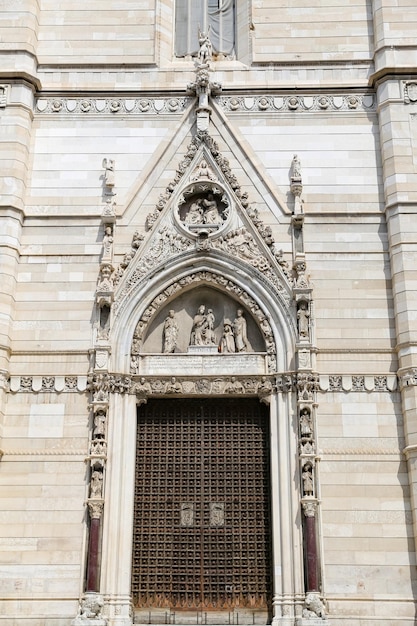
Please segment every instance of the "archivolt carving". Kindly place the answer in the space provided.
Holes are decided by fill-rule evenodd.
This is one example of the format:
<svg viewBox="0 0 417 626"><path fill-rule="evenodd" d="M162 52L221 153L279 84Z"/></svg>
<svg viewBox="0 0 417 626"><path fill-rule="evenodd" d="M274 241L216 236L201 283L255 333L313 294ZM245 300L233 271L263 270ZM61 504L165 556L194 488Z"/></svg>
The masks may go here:
<svg viewBox="0 0 417 626"><path fill-rule="evenodd" d="M133 337L131 353L133 357L140 354L142 340L150 320L167 299L175 293L196 283L203 283L207 284L218 285L221 289L231 293L249 309L257 321L262 332L266 347L266 351L268 355L268 368L270 373L276 370L276 347L275 342L270 324L265 314L252 297L236 284L220 275L210 272L201 271L187 276L173 283L157 296L145 310L136 327Z"/></svg>

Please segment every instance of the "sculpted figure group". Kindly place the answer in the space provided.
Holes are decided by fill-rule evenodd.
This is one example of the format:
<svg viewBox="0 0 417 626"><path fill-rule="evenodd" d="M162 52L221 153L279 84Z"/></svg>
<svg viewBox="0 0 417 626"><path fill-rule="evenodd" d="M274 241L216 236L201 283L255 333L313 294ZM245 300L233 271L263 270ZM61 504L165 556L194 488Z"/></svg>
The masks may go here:
<svg viewBox="0 0 417 626"><path fill-rule="evenodd" d="M192 203L185 217L185 223L195 225L203 224L210 225L220 224L223 222L223 218L219 210L218 206L213 194L208 194L207 198L201 198Z"/></svg>
<svg viewBox="0 0 417 626"><path fill-rule="evenodd" d="M232 353L253 351L247 336L247 324L242 309L238 309L236 313L236 317L233 322L227 318L224 319L222 336L219 343L216 337L214 329L215 325L215 316L211 308L206 309L206 305L200 305L193 319L189 345L192 346L217 346L219 353ZM175 310L170 310L168 316L165 318L163 330L163 353L172 353L176 351L179 334L179 326L175 316Z"/></svg>

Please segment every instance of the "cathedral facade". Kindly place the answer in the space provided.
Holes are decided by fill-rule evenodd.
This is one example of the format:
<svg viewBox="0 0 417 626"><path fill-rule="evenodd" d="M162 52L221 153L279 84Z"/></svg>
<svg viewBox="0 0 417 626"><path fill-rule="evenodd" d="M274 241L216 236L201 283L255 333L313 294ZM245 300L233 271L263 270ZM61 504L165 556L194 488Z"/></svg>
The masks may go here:
<svg viewBox="0 0 417 626"><path fill-rule="evenodd" d="M1 550L0 626L131 626L141 624L324 626L414 625L417 595L417 220L417 69L417 7L408 0L352 0L348 3L253 0L89 0L24 0L2 3L0 53L0 444Z"/></svg>

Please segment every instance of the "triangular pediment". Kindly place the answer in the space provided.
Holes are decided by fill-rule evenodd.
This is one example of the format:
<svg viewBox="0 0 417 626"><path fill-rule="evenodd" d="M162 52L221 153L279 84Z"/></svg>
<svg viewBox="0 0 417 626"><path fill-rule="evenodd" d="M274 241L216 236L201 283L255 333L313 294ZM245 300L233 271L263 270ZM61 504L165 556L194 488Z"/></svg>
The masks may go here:
<svg viewBox="0 0 417 626"><path fill-rule="evenodd" d="M184 262L184 255L203 257L226 257L230 264L243 269L247 275L268 282L288 306L291 296L291 279L289 267L274 240L271 227L263 222L257 208L250 203L250 188L243 190L227 159L222 154L216 141L206 132L200 132L193 137L178 165L174 177L160 196L153 210L146 217L144 228L134 234L131 248L115 272L114 279L116 288L115 308L118 309L121 303L138 284L157 273L168 263L175 263L176 258Z"/></svg>

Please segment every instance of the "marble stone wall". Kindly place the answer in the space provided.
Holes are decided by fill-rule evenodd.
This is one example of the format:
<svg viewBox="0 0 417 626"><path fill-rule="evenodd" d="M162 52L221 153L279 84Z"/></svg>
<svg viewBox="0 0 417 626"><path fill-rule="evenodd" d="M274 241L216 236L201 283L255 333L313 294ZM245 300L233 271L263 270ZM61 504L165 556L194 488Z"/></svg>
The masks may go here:
<svg viewBox="0 0 417 626"><path fill-rule="evenodd" d="M259 218L269 227L292 286L296 256L293 227L296 204L290 171L294 153L301 161L302 246L311 293L310 323L311 369L319 379L315 400L320 591L331 626L413 625L416 599L417 482L416 237L415 219L417 179L417 8L408 0L353 0L344 3L238 0L236 57L212 62L209 80L221 83L223 91L209 94L209 133ZM92 354L97 347L97 290L106 221L102 216L109 195L102 159L115 159L114 218L111 264L116 272L123 264L136 230L144 235L144 245L155 233L147 221L183 163L197 126L197 100L188 86L196 79L194 60L173 58L174 0L95 2L24 0L0 5L0 424L0 624L7 626L71 626L85 588L92 419L88 374L95 367ZM109 626L130 626L129 603L129 556L131 518L111 514L130 504L134 456L135 395L112 394L108 430L113 437L105 496L100 592L105 596L104 616ZM272 467L289 455L274 494L276 511L279 489L288 489L288 517L274 524L294 538L291 548L282 545L282 586L295 579L276 624L305 626L299 610L304 598L300 532L300 478L297 467L297 397L291 388L273 415L279 434ZM283 374L297 375L295 303L290 301L287 314L272 319ZM203 251L170 261L150 282L151 290L136 290L152 301L165 286L169 272L212 271L215 257ZM128 375L129 349L137 318L106 345L109 372ZM264 357L254 357L235 374L260 376ZM170 374L154 353L144 365L144 373ZM278 310L278 296L265 288L265 300ZM270 249L254 227L261 252L269 259ZM146 308L139 299L132 307L132 319ZM260 285L246 284L250 295L263 293ZM229 360L224 376L234 374ZM158 339L148 343L157 352Z"/></svg>

